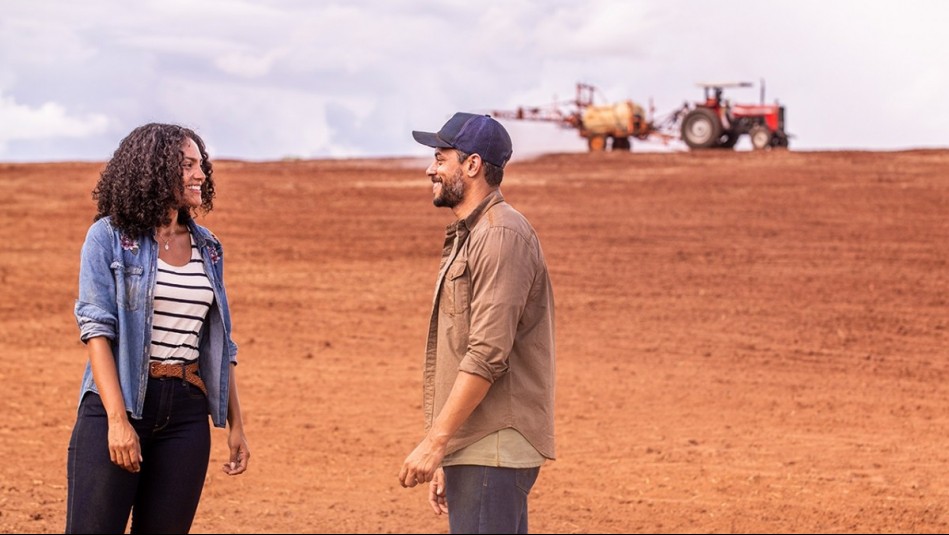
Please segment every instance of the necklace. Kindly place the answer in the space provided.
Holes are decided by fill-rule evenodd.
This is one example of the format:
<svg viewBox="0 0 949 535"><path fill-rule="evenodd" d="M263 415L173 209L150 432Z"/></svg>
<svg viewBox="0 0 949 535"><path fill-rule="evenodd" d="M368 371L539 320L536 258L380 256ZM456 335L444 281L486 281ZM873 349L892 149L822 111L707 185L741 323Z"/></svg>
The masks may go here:
<svg viewBox="0 0 949 535"><path fill-rule="evenodd" d="M170 249L170 241L176 233L173 229L165 238L156 230L157 237L161 239L164 243L163 247L166 252Z"/></svg>

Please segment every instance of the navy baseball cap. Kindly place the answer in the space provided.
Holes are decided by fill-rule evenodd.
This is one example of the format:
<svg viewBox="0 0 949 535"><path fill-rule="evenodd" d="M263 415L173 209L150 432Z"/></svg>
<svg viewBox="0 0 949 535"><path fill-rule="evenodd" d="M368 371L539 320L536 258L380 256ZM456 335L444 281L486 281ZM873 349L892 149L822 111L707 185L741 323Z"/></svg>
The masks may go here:
<svg viewBox="0 0 949 535"><path fill-rule="evenodd" d="M487 115L458 112L453 115L437 133L415 131L411 132L415 140L421 144L435 148L453 148L468 154L478 153L483 160L496 166L503 168L510 158L513 150L510 136L502 125L498 121Z"/></svg>

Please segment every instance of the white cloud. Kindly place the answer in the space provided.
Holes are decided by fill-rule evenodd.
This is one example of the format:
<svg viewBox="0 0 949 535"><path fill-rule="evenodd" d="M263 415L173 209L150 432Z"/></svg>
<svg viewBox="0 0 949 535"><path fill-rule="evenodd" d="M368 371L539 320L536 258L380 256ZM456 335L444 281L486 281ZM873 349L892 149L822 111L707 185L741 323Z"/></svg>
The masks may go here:
<svg viewBox="0 0 949 535"><path fill-rule="evenodd" d="M27 14L19 18L8 12L7 8L16 6L3 4L4 17L0 19L0 57L6 66L3 70L8 71L12 67L25 66L54 69L65 63L88 61L96 55L96 45L88 41L80 34L84 25L82 18L70 19L48 18L37 13Z"/></svg>
<svg viewBox="0 0 949 535"><path fill-rule="evenodd" d="M949 49L942 41L949 2L915 0L896 7L890 2L801 0L786 5L744 0L705 10L686 0L593 0L580 4L567 0L487 0L480 2L421 0L258 0L148 0L120 8L111 0L9 2L0 21L0 93L4 108L29 112L36 131L61 137L84 131L84 141L51 143L40 137L17 137L18 155L66 158L107 155L125 132L149 120L176 121L200 128L223 156L258 159L305 156L418 154L410 130L438 128L454 111L485 112L573 99L577 81L597 85L602 103L630 99L647 108L652 99L658 116L701 97L696 81L767 80L767 100L778 98L788 107L789 129L795 136L791 149L874 148L949 145L941 100L949 90L949 72L938 62ZM559 129L556 125L509 121L521 154L565 147L586 148L576 131ZM726 95L735 102L757 102L759 92L751 88ZM23 125L0 133L6 141ZM641 142L635 150L651 150Z"/></svg>
<svg viewBox="0 0 949 535"><path fill-rule="evenodd" d="M181 77L167 82L156 98L156 107L166 111L152 120L178 123L194 128L213 150L212 156L256 160L288 157L310 157L323 156L340 157L366 154L359 147L340 144L334 133L334 127L327 116L329 108L343 109L351 123L358 125L374 112L374 102L356 95L327 97L318 93L293 89L244 87L234 86L224 89L213 83L194 82Z"/></svg>
<svg viewBox="0 0 949 535"><path fill-rule="evenodd" d="M552 10L547 16L540 17L536 25L530 26L538 50L543 50L547 56L563 59L578 59L584 61L598 61L605 57L617 57L626 58L641 57L649 47L650 23L643 3L611 0L600 0L589 3L575 3Z"/></svg>
<svg viewBox="0 0 949 535"><path fill-rule="evenodd" d="M215 59L214 64L224 72L245 78L259 78L268 74L277 61L288 55L288 49L282 47L277 49L268 51L263 53L243 52L238 51L226 53Z"/></svg>
<svg viewBox="0 0 949 535"><path fill-rule="evenodd" d="M43 140L49 138L80 138L92 136L102 133L107 129L109 122L105 115L96 113L80 115L72 115L61 105L54 102L48 102L36 107L18 104L13 98L0 94L0 123L3 127L0 131L0 156L8 142L15 141Z"/></svg>

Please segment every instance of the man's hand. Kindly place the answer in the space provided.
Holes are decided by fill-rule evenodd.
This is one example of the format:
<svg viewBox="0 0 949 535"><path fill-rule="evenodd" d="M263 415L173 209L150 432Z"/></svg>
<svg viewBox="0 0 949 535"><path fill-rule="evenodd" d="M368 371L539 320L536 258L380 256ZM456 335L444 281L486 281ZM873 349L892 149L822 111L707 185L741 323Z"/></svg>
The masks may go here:
<svg viewBox="0 0 949 535"><path fill-rule="evenodd" d="M445 444L438 445L427 436L409 455L405 460L399 474L399 481L404 488L410 488L420 484L432 481L444 456Z"/></svg>
<svg viewBox="0 0 949 535"><path fill-rule="evenodd" d="M429 501L436 515L447 514L448 510L447 502L445 494L445 480L443 468L438 468L433 478L429 484Z"/></svg>

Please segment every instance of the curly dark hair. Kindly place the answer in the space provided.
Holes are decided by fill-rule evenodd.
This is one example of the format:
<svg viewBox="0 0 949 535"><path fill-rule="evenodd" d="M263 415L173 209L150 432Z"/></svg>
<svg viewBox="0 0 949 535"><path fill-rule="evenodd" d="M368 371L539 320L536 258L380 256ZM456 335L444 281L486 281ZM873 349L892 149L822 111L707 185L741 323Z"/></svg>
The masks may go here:
<svg viewBox="0 0 949 535"><path fill-rule="evenodd" d="M136 128L122 140L104 169L92 193L93 199L97 201L98 210L94 221L110 215L112 225L128 236L137 237L149 233L156 227L170 224L169 209L178 205L184 194L182 165L184 161L183 144L188 137L197 144L202 158L201 167L206 177L203 183L201 211L207 213L212 210L215 193L211 164L203 140L191 129L172 124L150 123ZM184 224L193 217L188 207L180 207L178 214L178 222Z"/></svg>

